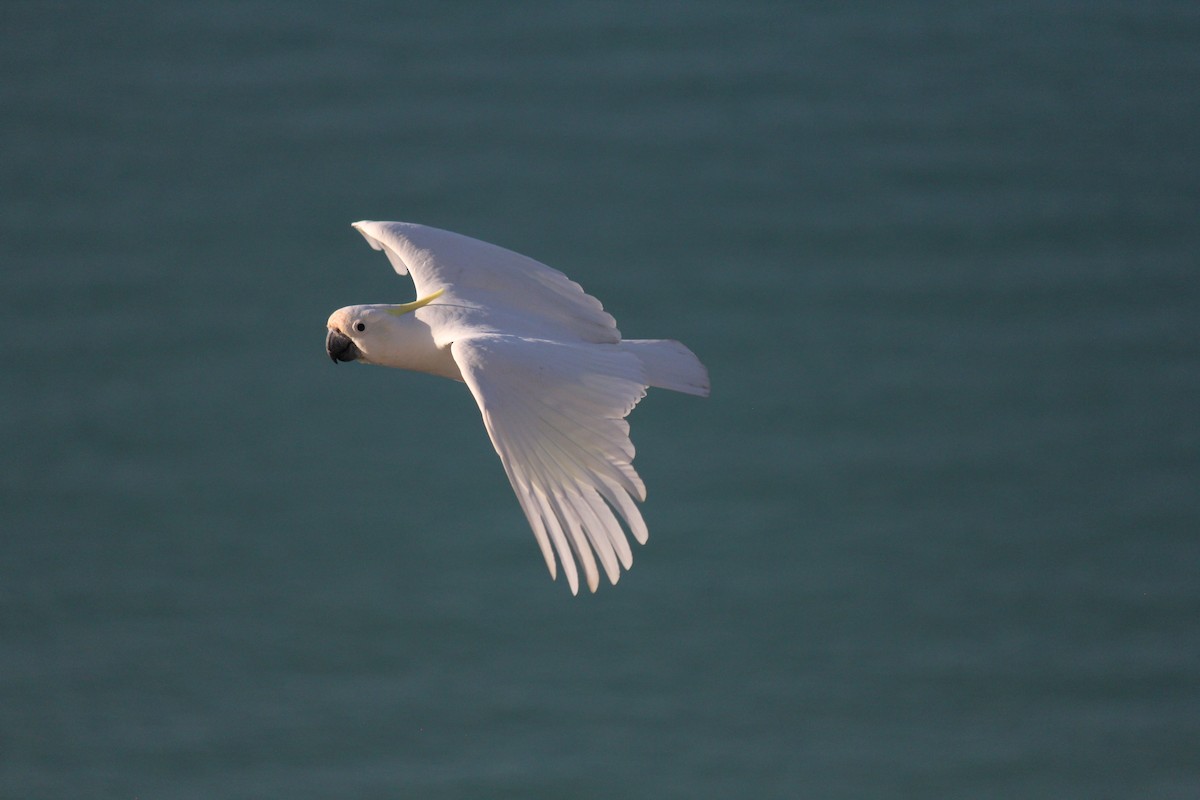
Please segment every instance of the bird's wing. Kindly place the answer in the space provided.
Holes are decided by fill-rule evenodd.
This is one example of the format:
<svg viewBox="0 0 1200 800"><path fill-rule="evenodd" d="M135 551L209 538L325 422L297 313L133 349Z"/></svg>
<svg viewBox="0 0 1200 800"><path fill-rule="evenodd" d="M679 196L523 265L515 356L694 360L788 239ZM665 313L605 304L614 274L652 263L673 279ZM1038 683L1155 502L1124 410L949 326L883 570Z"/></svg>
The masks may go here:
<svg viewBox="0 0 1200 800"><path fill-rule="evenodd" d="M399 275L411 274L419 297L427 296L441 289L444 293L431 306L456 310L447 316L447 327L459 330L493 330L554 338L565 336L591 342L616 342L621 339L613 317L603 310L602 304L562 273L521 254L456 233L413 223L362 221L353 225L374 249L383 251ZM447 342L458 335L446 335Z"/></svg>
<svg viewBox="0 0 1200 800"><path fill-rule="evenodd" d="M538 542L552 577L556 577L555 551L573 593L578 591L577 561L592 592L598 586L597 558L613 585L618 581L621 565L629 569L633 554L616 513L620 514L638 542L645 543L648 531L634 501L645 499L645 487L632 465L634 451L625 417L645 394L646 385L639 360L611 345L570 344L502 335L480 335L453 342L451 352L480 408L488 432Z"/></svg>

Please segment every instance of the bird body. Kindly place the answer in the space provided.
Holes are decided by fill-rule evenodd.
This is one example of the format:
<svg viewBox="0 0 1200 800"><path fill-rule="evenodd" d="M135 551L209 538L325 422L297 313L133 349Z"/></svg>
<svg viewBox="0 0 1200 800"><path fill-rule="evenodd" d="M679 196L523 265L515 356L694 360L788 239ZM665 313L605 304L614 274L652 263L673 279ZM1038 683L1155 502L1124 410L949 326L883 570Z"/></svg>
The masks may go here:
<svg viewBox="0 0 1200 800"><path fill-rule="evenodd" d="M709 390L707 370L689 349L674 340L623 340L615 322L598 301L563 274L526 256L462 235L412 223L363 221L353 224L373 248L384 252L399 275L411 275L419 298L412 303L347 306L334 312L328 320L327 350L333 361L356 361L434 374L466 383L478 403L487 430L537 540L552 577L556 576L555 554L575 594L580 568L592 592L598 587L598 563L613 584L632 563L632 553L617 514L640 543L646 542L647 529L634 501L645 500L645 488L632 465L634 450L625 418L651 386L707 397Z"/></svg>

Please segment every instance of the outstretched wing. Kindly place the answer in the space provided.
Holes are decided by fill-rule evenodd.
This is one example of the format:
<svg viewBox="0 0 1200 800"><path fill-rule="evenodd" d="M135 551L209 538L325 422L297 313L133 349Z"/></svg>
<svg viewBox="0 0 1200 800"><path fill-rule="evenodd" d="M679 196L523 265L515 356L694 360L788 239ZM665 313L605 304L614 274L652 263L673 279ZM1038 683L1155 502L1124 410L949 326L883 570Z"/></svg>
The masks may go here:
<svg viewBox="0 0 1200 800"><path fill-rule="evenodd" d="M578 562L593 593L598 586L597 558L611 583L617 583L621 567L630 568L633 555L617 514L623 518L636 539L644 544L648 531L634 501L645 500L645 487L631 464L635 453L625 418L647 391L640 360L612 345L570 344L505 335L483 334L455 341L450 350L481 410L485 426L534 533L552 576L556 577L555 552L573 593L578 592Z"/></svg>
<svg viewBox="0 0 1200 800"><path fill-rule="evenodd" d="M597 300L560 272L530 258L495 245L441 229L405 222L362 221L352 224L374 249L383 251L399 275L411 274L419 297L427 296L440 289L445 293L430 307L446 309L442 329L450 341L462 330L489 330L555 338L567 335L590 342L615 343L621 339L614 320Z"/></svg>

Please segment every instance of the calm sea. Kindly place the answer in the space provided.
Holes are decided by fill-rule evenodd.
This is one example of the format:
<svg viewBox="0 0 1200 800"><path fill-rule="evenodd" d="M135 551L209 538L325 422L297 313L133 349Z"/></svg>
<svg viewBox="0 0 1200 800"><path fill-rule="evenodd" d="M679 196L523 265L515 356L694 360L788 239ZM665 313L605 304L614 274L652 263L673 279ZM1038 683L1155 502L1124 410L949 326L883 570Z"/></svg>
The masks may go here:
<svg viewBox="0 0 1200 800"><path fill-rule="evenodd" d="M0 382L0 798L43 798L1197 798L1200 794L1200 12L1195 2L583 3L9 2L0 6L0 298L5 364ZM327 314L346 303L409 301L413 290L348 225L363 218L422 221L509 246L562 269L604 301L628 337L679 337L711 367L710 400L653 391L631 418L651 537L620 584L577 599L549 578L467 390L449 381L359 365L332 366L322 349Z"/></svg>

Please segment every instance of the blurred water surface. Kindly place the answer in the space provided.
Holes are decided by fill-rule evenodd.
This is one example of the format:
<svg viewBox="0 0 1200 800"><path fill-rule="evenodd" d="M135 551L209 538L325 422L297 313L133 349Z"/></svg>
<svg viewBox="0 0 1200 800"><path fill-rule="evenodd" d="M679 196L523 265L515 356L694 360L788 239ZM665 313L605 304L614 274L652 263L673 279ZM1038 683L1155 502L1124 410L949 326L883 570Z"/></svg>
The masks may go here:
<svg viewBox="0 0 1200 800"><path fill-rule="evenodd" d="M1195 797L1200 791L1200 423L1200 272L1200 13L1194 3L829 4L723 3L64 3L6 2L0 12L0 302L8 357L0 385L0 795L16 798L503 797ZM620 584L577 599L549 579L466 390L450 381L327 361L323 322L341 304L410 300L413 291L347 225L360 217L427 222L505 245L561 268L605 302L627 336L682 338L710 365L715 393L705 401L654 391L631 417L652 537Z"/></svg>

